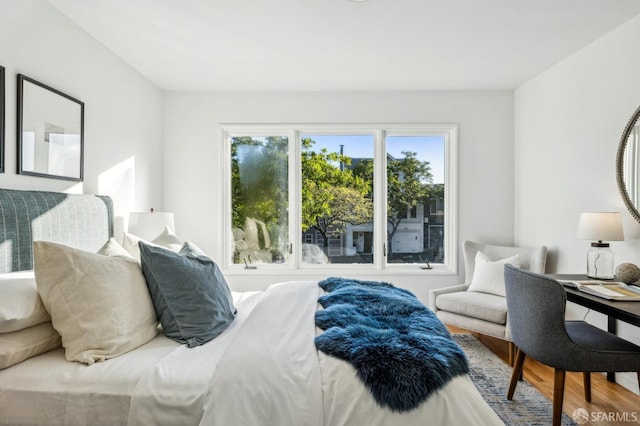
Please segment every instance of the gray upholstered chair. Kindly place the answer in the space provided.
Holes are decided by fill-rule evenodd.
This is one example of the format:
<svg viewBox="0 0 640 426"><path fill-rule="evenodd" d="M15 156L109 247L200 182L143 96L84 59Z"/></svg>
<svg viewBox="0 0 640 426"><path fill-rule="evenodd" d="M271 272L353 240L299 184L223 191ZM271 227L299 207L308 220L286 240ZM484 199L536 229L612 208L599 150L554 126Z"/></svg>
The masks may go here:
<svg viewBox="0 0 640 426"><path fill-rule="evenodd" d="M517 353L507 397L511 400L521 373L526 355L554 369L553 412L553 425L561 425L565 371L584 372L585 400L591 402L590 372L637 372L640 385L640 347L583 321L565 321L566 294L560 283L551 278L507 265L504 268L507 304L512 338L517 348Z"/></svg>
<svg viewBox="0 0 640 426"><path fill-rule="evenodd" d="M433 290L429 293L429 306L442 322L474 332L498 338L509 342L509 363L513 366L513 357L515 353L515 348L511 342L506 300L503 296L482 292L468 290L474 276L476 254L481 251L488 259L493 261L510 257L519 254L520 267L535 272L544 273L547 254L547 246L533 247L516 247L482 244L466 240L463 244L463 254L465 266L465 280L464 284Z"/></svg>

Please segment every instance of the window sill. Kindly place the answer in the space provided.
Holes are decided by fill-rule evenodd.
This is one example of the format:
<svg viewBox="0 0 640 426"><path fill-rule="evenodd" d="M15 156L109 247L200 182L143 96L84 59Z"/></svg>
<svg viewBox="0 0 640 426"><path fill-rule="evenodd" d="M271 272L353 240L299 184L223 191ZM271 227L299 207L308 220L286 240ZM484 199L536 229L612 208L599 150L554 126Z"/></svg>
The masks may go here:
<svg viewBox="0 0 640 426"><path fill-rule="evenodd" d="M327 265L309 266L301 267L296 269L292 267L284 265L262 265L258 264L253 268L248 269L238 265L223 269L223 273L227 276L266 276L285 275L293 277L314 276L320 275L325 276L351 275L364 276L370 276L380 278L395 276L454 276L458 272L445 265L439 264L432 265L432 269L425 269L421 268L422 264L400 265L388 265L383 269L375 267L371 265L332 265L328 268Z"/></svg>

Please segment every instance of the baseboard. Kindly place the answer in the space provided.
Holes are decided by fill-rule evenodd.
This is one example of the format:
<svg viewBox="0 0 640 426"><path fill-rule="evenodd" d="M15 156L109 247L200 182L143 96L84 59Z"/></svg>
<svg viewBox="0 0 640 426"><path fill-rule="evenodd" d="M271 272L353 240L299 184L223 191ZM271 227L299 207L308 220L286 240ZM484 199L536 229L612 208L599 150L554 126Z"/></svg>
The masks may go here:
<svg viewBox="0 0 640 426"><path fill-rule="evenodd" d="M630 373L616 373L615 375L616 383L634 393L637 395L640 395L638 380L638 377L636 373L628 372Z"/></svg>

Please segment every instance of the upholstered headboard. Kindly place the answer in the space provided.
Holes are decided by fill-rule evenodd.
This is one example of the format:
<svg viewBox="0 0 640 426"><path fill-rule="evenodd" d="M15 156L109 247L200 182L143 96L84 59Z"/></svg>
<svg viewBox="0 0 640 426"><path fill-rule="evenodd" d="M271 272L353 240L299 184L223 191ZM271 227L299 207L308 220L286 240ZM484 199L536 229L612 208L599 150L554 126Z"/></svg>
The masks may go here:
<svg viewBox="0 0 640 426"><path fill-rule="evenodd" d="M101 247L113 234L113 203L110 197L103 196L36 191L0 189L0 273L33 269L32 241L37 240L44 240L63 244L88 251L97 252Z"/></svg>

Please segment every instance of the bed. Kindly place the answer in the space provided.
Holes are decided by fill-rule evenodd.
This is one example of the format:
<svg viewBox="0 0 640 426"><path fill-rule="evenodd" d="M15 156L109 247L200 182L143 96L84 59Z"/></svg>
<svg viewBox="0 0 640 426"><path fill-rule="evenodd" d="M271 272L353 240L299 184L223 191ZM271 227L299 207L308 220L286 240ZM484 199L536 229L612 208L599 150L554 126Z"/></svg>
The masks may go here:
<svg viewBox="0 0 640 426"><path fill-rule="evenodd" d="M352 425L368 424L397 425L503 424L477 391L467 374L456 373L411 406L403 406L405 399L379 380L379 371L342 358L338 340L328 340L337 323L348 319L344 326L352 327L350 316L335 318L326 315L346 307L342 296L356 292L389 293L392 298L408 298L411 310L423 312L423 306L402 291L382 283L343 283L344 279L324 280L324 285L310 281L293 281L270 286L263 292L229 293L233 311L233 320L207 342L179 341L157 326L144 343L109 356L94 351L69 362L70 340L56 314L59 304L69 304L72 296L62 299L51 298L41 281L64 280L74 273L75 266L59 274L45 273L38 269L48 261L60 269L64 263L54 256L43 258L42 246L81 253L91 261L107 258L130 271L141 266L128 260L125 265L115 252L98 254L113 237L113 204L108 197L0 189L0 292L4 284L36 286L46 309L50 311L52 324L42 319L0 330L0 361L13 335L45 326L60 332L63 341L52 339L47 347L22 355L23 359L0 370L0 424L121 425ZM120 298L137 301L135 306L155 306L154 325L163 314L159 313L151 286L147 283L151 297L130 293ZM113 318L98 325L110 332L115 328L128 326L115 317L120 308L120 301L110 301L108 310ZM425 342L449 342L438 325L431 324L437 331L425 337ZM416 382L416 372L395 370L386 380L400 380L403 375ZM0 298L0 310L13 306L10 301ZM392 402L380 401L380 395L386 393ZM85 328L82 338L91 339Z"/></svg>

